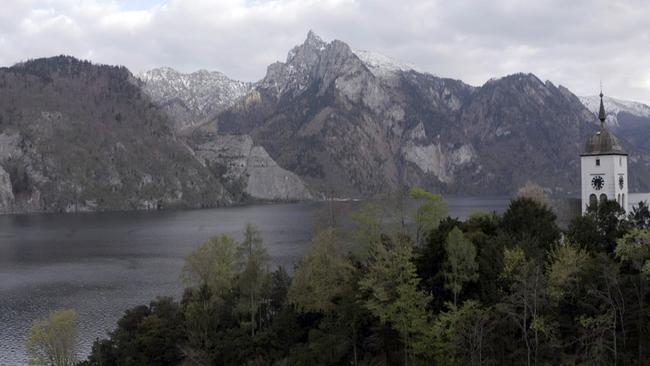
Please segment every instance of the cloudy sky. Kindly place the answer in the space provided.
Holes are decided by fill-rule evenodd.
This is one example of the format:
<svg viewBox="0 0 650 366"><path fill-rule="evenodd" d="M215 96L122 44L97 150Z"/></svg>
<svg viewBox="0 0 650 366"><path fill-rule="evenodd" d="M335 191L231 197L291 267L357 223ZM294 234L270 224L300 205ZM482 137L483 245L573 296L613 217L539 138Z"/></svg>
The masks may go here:
<svg viewBox="0 0 650 366"><path fill-rule="evenodd" d="M29 58L67 54L101 63L122 64L137 72L160 66L170 66L186 72L201 69L219 70L236 79L253 81L262 78L268 64L277 60L284 60L289 49L304 40L310 28L325 40L340 39L357 49L371 50L415 65L420 69L437 75L461 79L473 85L480 85L490 78L517 72L532 72L540 77L568 87L579 95L597 94L601 78L607 95L650 103L650 4L644 0L357 0L3 0L0 15L0 65L7 66Z"/></svg>

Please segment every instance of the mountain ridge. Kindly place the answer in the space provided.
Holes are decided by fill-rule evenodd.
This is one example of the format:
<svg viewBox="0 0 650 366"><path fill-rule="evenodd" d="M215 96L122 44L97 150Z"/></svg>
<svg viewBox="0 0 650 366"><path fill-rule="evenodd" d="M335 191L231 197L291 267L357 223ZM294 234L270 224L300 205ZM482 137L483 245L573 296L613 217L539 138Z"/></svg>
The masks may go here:
<svg viewBox="0 0 650 366"><path fill-rule="evenodd" d="M249 197L272 200L300 200L326 196L365 197L407 185L418 185L437 192L461 194L511 194L528 181L535 181L555 195L573 195L579 191L579 158L585 139L599 126L592 112L569 89L525 72L491 79L480 87L418 71L410 65L355 50L340 40L326 42L311 31L304 42L288 51L286 60L268 65L266 76L254 84L236 81L219 72L180 73L170 68L159 68L135 76L125 67L98 65L64 56L25 62L0 70L0 93L4 95L0 105L0 209L11 212L198 207L237 203ZM650 146L644 145L645 119L618 109L615 113L621 124L612 127L630 153L631 190L642 190L650 187ZM118 163L116 153L124 155Z"/></svg>
<svg viewBox="0 0 650 366"><path fill-rule="evenodd" d="M477 88L458 80L443 78L411 69L394 69L390 78L375 74L346 43L336 40L325 42L310 31L306 41L290 50L285 62L277 62L269 66L266 75L248 95L215 117L203 130L250 134L278 163L299 175L319 191L339 190L338 194L366 195L392 189L401 184L422 185L444 192L482 194L510 194L530 179L537 180L556 194L575 194L579 188L579 156L587 136L595 131L593 116L570 90L529 73L518 73L489 81ZM634 164L639 164L639 187L647 186L646 168L648 156L631 146Z"/></svg>
<svg viewBox="0 0 650 366"><path fill-rule="evenodd" d="M144 91L176 121L175 129L179 131L195 126L212 115L232 105L234 101L246 94L254 84L232 79L218 71L199 70L191 73L182 73L168 67L162 67L149 70L135 75L142 82Z"/></svg>
<svg viewBox="0 0 650 366"><path fill-rule="evenodd" d="M197 160L189 146L175 136L165 113L159 110L141 89L136 78L124 67L96 65L67 56L31 60L0 70L0 158L3 206L0 211L9 212L53 211L58 212L137 209L157 209L165 207L201 207L232 204L232 197L210 171Z"/></svg>

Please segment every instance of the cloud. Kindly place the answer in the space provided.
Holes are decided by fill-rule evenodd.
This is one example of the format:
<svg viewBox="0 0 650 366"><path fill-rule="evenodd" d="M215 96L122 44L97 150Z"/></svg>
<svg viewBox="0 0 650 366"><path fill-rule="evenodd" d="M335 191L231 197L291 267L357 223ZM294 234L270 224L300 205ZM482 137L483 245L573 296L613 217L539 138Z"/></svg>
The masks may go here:
<svg viewBox="0 0 650 366"><path fill-rule="evenodd" d="M214 69L241 80L257 80L264 76L267 64L283 59L293 46L302 42L308 30L313 29L325 39L340 39L357 48L376 51L416 65L421 69L441 76L457 78L478 86L490 78L518 72L533 72L540 77L568 87L578 94L596 94L602 77L607 95L650 103L650 67L649 30L650 9L643 0L544 0L530 1L508 0L411 0L399 2L392 0L179 0L5 0L0 18L0 65L8 65L30 58L63 54L69 54L101 63L125 65L136 72L159 66L170 66L183 71Z"/></svg>

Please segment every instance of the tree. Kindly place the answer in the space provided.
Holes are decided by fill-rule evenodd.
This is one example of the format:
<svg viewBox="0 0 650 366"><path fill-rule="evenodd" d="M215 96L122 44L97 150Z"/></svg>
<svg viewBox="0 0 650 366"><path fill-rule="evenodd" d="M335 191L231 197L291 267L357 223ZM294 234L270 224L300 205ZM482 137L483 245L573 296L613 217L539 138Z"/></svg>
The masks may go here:
<svg viewBox="0 0 650 366"><path fill-rule="evenodd" d="M442 198L442 196L428 192L421 188L416 187L411 189L411 197L416 200L419 204L413 213L413 221L415 225L415 234L414 236L416 245L420 246L424 240L426 235L438 227L441 220L446 216L447 216L448 210L446 202Z"/></svg>
<svg viewBox="0 0 650 366"><path fill-rule="evenodd" d="M627 342L625 317L628 305L624 296L621 278L621 264L617 262L606 253L596 253L591 260L592 273L590 275L590 280L586 283L588 298L587 309L578 317L581 327L578 339L581 355L586 364L618 365L621 356L623 347Z"/></svg>
<svg viewBox="0 0 650 366"><path fill-rule="evenodd" d="M446 280L445 287L453 292L453 303L456 307L458 296L462 290L463 286L466 282L475 281L478 277L477 273L478 267L476 260L476 250L472 242L466 239L461 230L455 227L448 235L445 247L446 254L445 269L444 275Z"/></svg>
<svg viewBox="0 0 650 366"><path fill-rule="evenodd" d="M342 241L334 229L327 229L318 233L314 239L311 252L303 258L294 275L288 295L289 302L297 306L302 310L310 312L319 312L326 313L331 312L335 309L338 299L345 292L345 288L348 284L353 269Z"/></svg>
<svg viewBox="0 0 650 366"><path fill-rule="evenodd" d="M645 201L641 201L638 205L633 207L632 210L628 215L628 220L632 226L641 229L650 227L650 210L647 203Z"/></svg>
<svg viewBox="0 0 650 366"><path fill-rule="evenodd" d="M210 289L212 293L218 296L223 294L231 289L233 285L233 279L237 272L237 254L235 241L230 237L226 235L213 237L204 243L188 256L182 271L182 279L185 285L197 288L206 286Z"/></svg>
<svg viewBox="0 0 650 366"><path fill-rule="evenodd" d="M492 314L491 310L484 308L478 301L468 300L460 308L452 305L448 311L441 313L435 321L433 327L435 358L439 365L465 365L480 366L486 364L486 355L487 341L491 330L491 320Z"/></svg>
<svg viewBox="0 0 650 366"><path fill-rule="evenodd" d="M627 222L623 220L625 211L615 201L604 201L588 207L586 214L575 218L571 223L567 234L570 240L594 252L612 253L616 245L616 239L621 237L628 231Z"/></svg>
<svg viewBox="0 0 650 366"><path fill-rule="evenodd" d="M542 259L544 255L553 245L559 241L561 234L560 230L556 223L556 215L552 212L550 208L535 201L529 198L517 198L511 201L509 206L503 216L502 227L512 238L519 242L519 245L523 245L527 256L537 259Z"/></svg>
<svg viewBox="0 0 650 366"><path fill-rule="evenodd" d="M240 244L237 251L241 270L238 283L241 295L247 297L249 308L251 336L255 335L256 324L255 317L260 301L261 293L263 289L264 282L268 273L267 267L268 255L266 250L263 245L263 241L259 230L250 224L245 226L244 239Z"/></svg>
<svg viewBox="0 0 650 366"><path fill-rule="evenodd" d="M353 244L352 251L355 256L361 261L365 261L371 253L375 245L379 243L382 230L382 221L383 209L378 203L372 202L367 202L362 205L360 209L352 213L352 218L354 225L350 237Z"/></svg>
<svg viewBox="0 0 650 366"><path fill-rule="evenodd" d="M587 252L571 242L565 241L552 249L549 256L549 262L547 269L548 294L550 299L556 303L567 296L576 296L578 288L582 279L582 274L589 260Z"/></svg>
<svg viewBox="0 0 650 366"><path fill-rule="evenodd" d="M441 311L445 306L447 291L445 288L444 270L446 255L445 247L447 238L452 229L463 223L457 219L447 217L441 221L437 229L431 232L426 241L424 246L414 247L414 263L416 264L418 276L421 278L420 288L427 293L432 295L433 298L430 304L430 309L436 312Z"/></svg>
<svg viewBox="0 0 650 366"><path fill-rule="evenodd" d="M103 366L107 363L122 366L136 366L140 365L159 366L171 366L180 364L184 357L180 349L180 344L184 340L183 323L183 315L178 304L168 297L163 297L151 302L149 306L141 305L126 311L122 318L118 320L117 328L109 334L110 338L106 340L96 340L92 347L92 351L85 365L92 366Z"/></svg>
<svg viewBox="0 0 650 366"><path fill-rule="evenodd" d="M650 229L633 229L632 231L626 234L621 238L616 241L617 245L615 251L616 256L625 262L629 262L634 270L643 273L650 267ZM645 275L650 275L650 273L645 273Z"/></svg>
<svg viewBox="0 0 650 366"><path fill-rule="evenodd" d="M506 248L504 252L504 266L503 279L508 285L508 294L496 308L506 315L516 324L520 331L526 347L526 362L528 366L538 363L538 354L540 343L540 337L544 336L548 338L553 336L553 331L550 325L541 312L545 302L545 283L541 266L534 261L527 258L525 253L521 247L517 247L510 249Z"/></svg>
<svg viewBox="0 0 650 366"><path fill-rule="evenodd" d="M371 263L365 276L360 280L359 285L365 296L365 307L384 324L388 324L400 334L404 348L404 365L408 365L410 354L417 355L423 355L429 352L426 343L429 328L427 306L432 298L418 289L420 280L417 276L415 266L412 262L412 248L406 237L401 237L394 246L387 237L383 244L376 247L371 259Z"/></svg>
<svg viewBox="0 0 650 366"><path fill-rule="evenodd" d="M617 240L617 245L615 250L615 254L622 262L630 265L631 269L628 275L634 283L633 289L638 306L636 323L638 334L638 359L641 360L647 359L648 355L644 353L648 337L648 329L646 329L647 319L648 315L647 310L646 300L648 293L648 280L650 277L650 229L634 229L629 233Z"/></svg>
<svg viewBox="0 0 650 366"><path fill-rule="evenodd" d="M77 314L75 310L71 309L53 311L46 319L35 321L26 340L26 350L30 364L58 366L71 366L76 364L77 360L76 350L77 340Z"/></svg>

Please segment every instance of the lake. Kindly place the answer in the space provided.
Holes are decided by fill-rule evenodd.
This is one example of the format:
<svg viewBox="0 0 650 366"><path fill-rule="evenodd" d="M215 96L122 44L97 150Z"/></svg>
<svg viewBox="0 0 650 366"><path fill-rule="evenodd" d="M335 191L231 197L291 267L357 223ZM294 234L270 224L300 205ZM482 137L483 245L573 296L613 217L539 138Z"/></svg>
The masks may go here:
<svg viewBox="0 0 650 366"><path fill-rule="evenodd" d="M228 234L240 239L243 226L247 222L256 225L262 233L273 264L291 268L309 248L314 214L323 204L311 203L255 205L240 207L179 211L88 213L80 214L41 214L0 216L0 366L13 366L27 364L23 343L33 321L46 316L51 311L63 308L75 308L79 314L80 355L86 356L94 339L105 336L127 308L146 303L158 296L181 296L182 288L179 278L184 259L195 248L211 236L218 234ZM507 206L507 197L446 197L452 216L464 218L473 211L502 212Z"/></svg>

